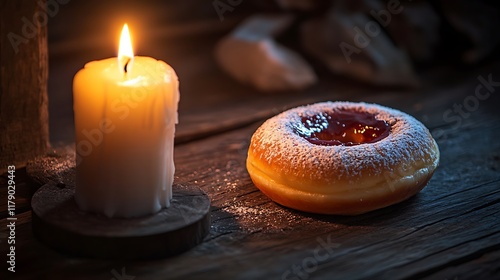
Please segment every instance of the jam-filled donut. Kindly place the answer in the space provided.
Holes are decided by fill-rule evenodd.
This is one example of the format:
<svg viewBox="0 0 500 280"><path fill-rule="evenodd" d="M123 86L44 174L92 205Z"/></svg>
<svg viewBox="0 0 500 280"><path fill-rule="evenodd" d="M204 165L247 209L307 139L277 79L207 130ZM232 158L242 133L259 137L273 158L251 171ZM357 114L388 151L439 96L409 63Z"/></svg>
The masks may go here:
<svg viewBox="0 0 500 280"><path fill-rule="evenodd" d="M266 121L253 135L248 152L247 168L253 182L261 191L277 203L292 208L308 212L326 214L355 215L381 208L400 202L412 196L421 190L431 178L439 162L439 148L426 127L416 119L400 111L374 104L343 102L325 102L295 108L284 112Z"/></svg>

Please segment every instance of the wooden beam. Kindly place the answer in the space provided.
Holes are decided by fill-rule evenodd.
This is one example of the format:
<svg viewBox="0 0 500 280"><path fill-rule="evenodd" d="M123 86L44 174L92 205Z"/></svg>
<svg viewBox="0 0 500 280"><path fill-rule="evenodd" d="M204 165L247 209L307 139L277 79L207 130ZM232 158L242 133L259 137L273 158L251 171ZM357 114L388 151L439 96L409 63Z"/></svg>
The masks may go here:
<svg viewBox="0 0 500 280"><path fill-rule="evenodd" d="M47 23L49 16L44 8L46 1L18 0L2 0L0 4L0 56L1 60L0 83L0 172L5 172L7 165L15 165L19 168L25 165L27 160L44 153L48 146L49 141L48 128L48 105L47 88L48 68Z"/></svg>

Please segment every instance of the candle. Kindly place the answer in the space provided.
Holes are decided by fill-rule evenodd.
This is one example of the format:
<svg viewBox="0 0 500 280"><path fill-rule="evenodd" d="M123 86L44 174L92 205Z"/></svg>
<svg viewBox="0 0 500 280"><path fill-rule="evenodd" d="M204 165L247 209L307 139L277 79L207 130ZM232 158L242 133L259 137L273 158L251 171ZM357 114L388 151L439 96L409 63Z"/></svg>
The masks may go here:
<svg viewBox="0 0 500 280"><path fill-rule="evenodd" d="M74 77L73 86L77 163L75 200L81 210L103 214L109 217L136 217L154 213L169 206L172 195L171 189L174 175L173 148L175 125L177 121L177 105L179 100L178 79L174 69L164 62L148 57L134 56L127 24L122 32L118 57L89 62Z"/></svg>

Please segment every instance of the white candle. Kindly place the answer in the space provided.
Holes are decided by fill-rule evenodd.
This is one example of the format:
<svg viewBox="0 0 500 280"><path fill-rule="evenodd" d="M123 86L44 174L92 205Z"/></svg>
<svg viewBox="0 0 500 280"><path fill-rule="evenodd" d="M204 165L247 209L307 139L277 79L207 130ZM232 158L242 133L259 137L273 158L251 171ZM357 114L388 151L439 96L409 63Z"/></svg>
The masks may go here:
<svg viewBox="0 0 500 280"><path fill-rule="evenodd" d="M100 213L110 217L133 217L151 214L169 206L172 195L171 188L174 176L173 148L175 127L177 120L177 105L179 100L178 79L174 69L164 62L148 57L134 57L126 24L123 30L118 57L90 62L75 75L73 85L77 161L76 174L76 190L75 197L78 207L85 211Z"/></svg>

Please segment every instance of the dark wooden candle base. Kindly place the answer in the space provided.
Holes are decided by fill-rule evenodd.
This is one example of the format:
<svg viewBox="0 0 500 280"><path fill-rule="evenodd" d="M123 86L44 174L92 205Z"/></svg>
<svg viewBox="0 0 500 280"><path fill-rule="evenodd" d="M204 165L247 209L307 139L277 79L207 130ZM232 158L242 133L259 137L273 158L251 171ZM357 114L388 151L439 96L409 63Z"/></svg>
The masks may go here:
<svg viewBox="0 0 500 280"><path fill-rule="evenodd" d="M197 186L174 185L171 206L155 214L136 218L108 218L102 215L84 212L78 208L74 199L75 188L71 185L59 182L49 182L41 187L34 195L32 199L32 210L33 230L36 237L44 243L57 250L77 256L98 258L121 259L146 259L168 257L184 252L200 243L209 232L210 222L210 198ZM71 166L65 176L75 175Z"/></svg>

